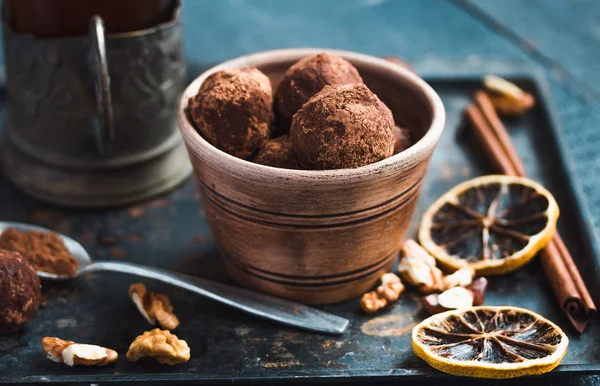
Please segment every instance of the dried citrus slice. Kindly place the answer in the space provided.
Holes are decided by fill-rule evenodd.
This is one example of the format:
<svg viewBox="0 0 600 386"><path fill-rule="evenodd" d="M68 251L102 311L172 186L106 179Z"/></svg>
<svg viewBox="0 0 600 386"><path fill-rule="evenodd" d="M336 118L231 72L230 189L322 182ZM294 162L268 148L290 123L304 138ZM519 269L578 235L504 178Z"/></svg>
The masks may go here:
<svg viewBox="0 0 600 386"><path fill-rule="evenodd" d="M478 275L501 274L511 271L522 266L532 259L539 250L546 246L554 234L559 213L558 205L552 195L538 183L522 177L499 175L489 175L470 180L458 185L439 198L425 213L419 229L419 238L421 243L443 266L455 270L466 264L470 265L476 270Z"/></svg>
<svg viewBox="0 0 600 386"><path fill-rule="evenodd" d="M569 341L565 333L555 324L532 311L515 307L489 307L483 306L466 309L449 311L432 316L414 327L412 334L412 345L414 353L433 367L449 374L482 378L511 378L545 373L555 368L565 355Z"/></svg>

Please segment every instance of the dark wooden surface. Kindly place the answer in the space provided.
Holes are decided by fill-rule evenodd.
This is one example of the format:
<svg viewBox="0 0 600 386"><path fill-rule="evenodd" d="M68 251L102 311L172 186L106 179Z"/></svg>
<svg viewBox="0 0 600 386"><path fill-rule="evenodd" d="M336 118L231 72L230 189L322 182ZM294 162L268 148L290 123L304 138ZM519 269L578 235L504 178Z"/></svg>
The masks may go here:
<svg viewBox="0 0 600 386"><path fill-rule="evenodd" d="M193 347L191 362L173 368L157 365L150 359L132 365L123 360L108 368L66 368L50 362L39 353L39 339L48 334L79 341L99 343L123 353L135 336L149 327L126 296L127 288L136 278L115 274L95 274L68 285L43 284L49 302L29 324L24 333L0 337L0 382L101 382L119 381L140 382L207 381L223 383L230 379L239 382L291 382L299 378L310 380L398 381L404 377L422 382L441 375L414 356L410 347L410 329L425 316L420 309L418 293L408 290L397 304L376 315L365 315L354 300L323 308L352 320L349 331L340 338L307 333L265 322L194 295L156 283L148 283L151 290L168 293L182 322L176 333ZM101 211L74 211L46 207L26 198L5 182L0 187L0 192L10 205L4 206L3 219L30 222L58 230L80 241L95 259L124 260L147 264L221 281L229 282L219 260L194 183L191 179L184 186L167 196L135 207ZM464 179L483 174L488 170L470 136L461 126L462 109L480 84L478 76L471 80L429 80L440 95L447 110L447 127L430 164L409 235L414 235L420 214L442 193ZM600 331L594 324L584 337L577 336L560 310L537 260L510 275L489 278L490 285L485 304L521 306L539 312L562 326L569 334L571 345L561 368L540 380L548 383L557 377L563 380L574 371L587 371L600 366L597 343ZM511 123L509 127L519 153L523 154L530 175L540 181L554 193L564 213L578 213L570 193L568 179L562 172L562 158L545 150L556 147L551 123L541 104L527 118ZM561 232L583 271L593 293L600 293L598 269L576 216L565 216L560 221ZM540 91L530 82L526 82L528 91Z"/></svg>
<svg viewBox="0 0 600 386"><path fill-rule="evenodd" d="M547 72L573 163L573 172L587 198L586 207L593 215L596 241L600 227L600 138L598 101L600 89L599 43L600 3L596 0L559 1L537 0L484 1L408 0L283 1L275 0L246 1L216 0L212 1L186 1L184 8L184 21L186 25L186 46L191 77L212 64L242 54L274 48L308 46L341 48L377 55L397 55L426 72L443 72L442 65L465 68L487 66L492 70L497 62L520 63ZM125 208L101 213L61 211L24 197L0 178L0 220L8 219L35 222L77 236L97 259L109 258L143 262L211 277L222 277L220 265L212 263L217 257L206 226L193 229L203 215L191 182L169 196L138 209ZM228 341L246 339L251 358L276 355L275 374L290 353L305 352L313 365L323 366L321 352L328 345L336 357L329 358L338 364L346 349L339 350L334 342L325 344L327 338L309 338L325 345L316 350L305 350L303 342L293 341L298 337L281 335L280 346L257 348L251 341L275 326L261 324L256 332L243 330L257 325L253 319L203 300L188 301L185 293L171 291L185 304L191 302L187 315L199 314L187 328L206 329L207 340L197 343L195 351L208 357L201 370L209 372L220 361L230 362L233 371L256 365L244 363L242 354L225 353L218 348ZM113 282L108 275L66 289L78 312L103 315L107 323L119 323L105 333L105 339L123 349L137 330L145 327L126 300L87 303L82 300L83 294L102 299L104 294L126 292L127 280ZM48 304L56 308L51 318L41 313L39 334L58 328L84 337L98 336L77 323L71 307L62 308L63 298L55 295ZM600 383L600 377L540 378L539 384L574 385L592 385ZM3 342L2 349L38 350L31 339L19 336ZM0 370L28 365L0 357ZM491 385L492 381L443 380L448 384ZM103 245L101 240L116 233L120 240L117 245ZM53 364L39 361L37 369L42 370ZM391 360L385 353L374 360ZM524 380L517 384L532 384L533 380ZM374 358L365 357L364 365ZM112 286L105 293L102 286ZM220 316L211 320L210 313ZM220 360L209 361L211 355Z"/></svg>

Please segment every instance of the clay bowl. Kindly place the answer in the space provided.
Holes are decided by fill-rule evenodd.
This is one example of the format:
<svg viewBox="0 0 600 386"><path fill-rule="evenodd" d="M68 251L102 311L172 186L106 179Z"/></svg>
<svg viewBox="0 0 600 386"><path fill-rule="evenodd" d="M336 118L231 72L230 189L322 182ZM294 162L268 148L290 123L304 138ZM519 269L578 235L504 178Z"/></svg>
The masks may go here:
<svg viewBox="0 0 600 386"><path fill-rule="evenodd" d="M178 122L199 182L199 188L208 223L217 242L226 268L233 279L243 285L272 294L310 304L332 303L356 297L373 287L383 273L390 270L401 246L415 208L428 163L445 125L445 112L441 100L434 90L415 74L396 65L375 57L351 52L319 49L285 49L258 53L227 61L203 73L186 88L179 105ZM239 159L220 151L203 139L189 122L185 113L189 98L195 95L203 81L213 72L229 67L256 66L269 76L275 88L288 67L300 59L324 50L344 57L356 66L368 87L380 97L393 112L397 125L412 128L418 140L413 146L401 153L379 162L359 168L321 171L290 170L263 166Z"/></svg>

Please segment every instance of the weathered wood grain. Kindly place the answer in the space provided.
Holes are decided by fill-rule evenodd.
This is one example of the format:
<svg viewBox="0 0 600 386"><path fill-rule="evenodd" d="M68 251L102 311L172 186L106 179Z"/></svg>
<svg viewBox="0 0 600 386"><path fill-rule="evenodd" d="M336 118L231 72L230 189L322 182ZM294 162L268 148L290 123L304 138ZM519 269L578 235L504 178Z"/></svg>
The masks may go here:
<svg viewBox="0 0 600 386"><path fill-rule="evenodd" d="M567 77L584 92L595 98L600 98L600 16L600 8L598 0L579 0L559 1L537 0L457 0L457 4L468 5L466 9L482 20L498 30L499 34L506 36L547 66L560 77Z"/></svg>

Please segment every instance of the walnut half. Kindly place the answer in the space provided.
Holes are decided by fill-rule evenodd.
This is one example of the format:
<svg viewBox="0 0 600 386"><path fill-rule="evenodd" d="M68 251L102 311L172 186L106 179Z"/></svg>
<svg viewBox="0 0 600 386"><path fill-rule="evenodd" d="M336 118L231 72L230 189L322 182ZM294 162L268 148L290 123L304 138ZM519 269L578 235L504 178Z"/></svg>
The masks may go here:
<svg viewBox="0 0 600 386"><path fill-rule="evenodd" d="M373 291L368 292L363 295L360 302L361 307L366 313L371 313L383 308L388 304L397 300L399 296L404 290L404 286L401 282L399 277L392 273L387 273L381 276L381 284Z"/></svg>
<svg viewBox="0 0 600 386"><path fill-rule="evenodd" d="M413 286L416 286L420 292L429 293L437 290L442 281L443 275L442 271L436 267L436 260L423 248L414 240L409 239L404 242L403 249L403 257L398 266L398 270L404 280Z"/></svg>
<svg viewBox="0 0 600 386"><path fill-rule="evenodd" d="M161 327L168 330L173 330L178 327L179 321L173 312L174 309L167 295L148 292L145 285L142 283L133 283L129 289L129 295L136 306L142 315L151 325L155 325L157 321Z"/></svg>
<svg viewBox="0 0 600 386"><path fill-rule="evenodd" d="M187 362L190 358L190 348L184 340L179 340L176 335L172 334L168 331L157 329L145 332L134 340L130 346L126 356L128 361L135 362L143 357L152 357L162 364L166 364L173 365L178 363Z"/></svg>
<svg viewBox="0 0 600 386"><path fill-rule="evenodd" d="M443 292L452 288L460 286L464 287L471 284L475 275L475 269L468 265L465 265L457 270L453 273L449 275L443 277L438 289Z"/></svg>
<svg viewBox="0 0 600 386"><path fill-rule="evenodd" d="M64 363L69 366L75 366L79 365L88 366L104 366L117 361L118 355L116 351L96 345L82 344L71 341L67 341L54 337L44 337L41 342L43 351L50 360L59 363Z"/></svg>
<svg viewBox="0 0 600 386"><path fill-rule="evenodd" d="M387 273L381 276L381 286L377 287L376 292L380 297L385 299L389 302L393 302L397 300L404 289L404 286L401 282L399 277L392 273Z"/></svg>

